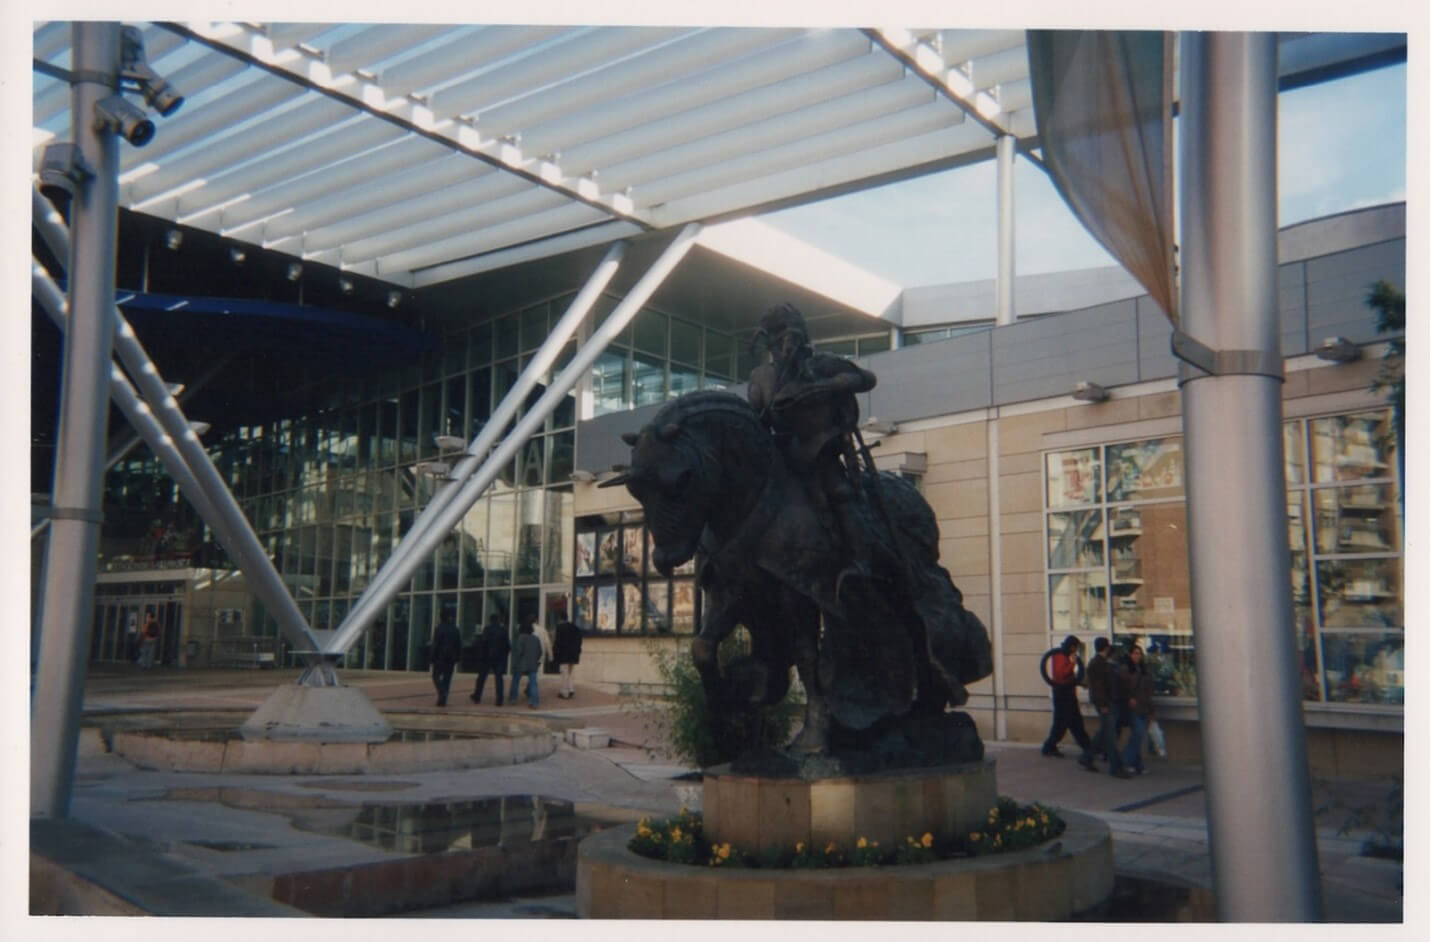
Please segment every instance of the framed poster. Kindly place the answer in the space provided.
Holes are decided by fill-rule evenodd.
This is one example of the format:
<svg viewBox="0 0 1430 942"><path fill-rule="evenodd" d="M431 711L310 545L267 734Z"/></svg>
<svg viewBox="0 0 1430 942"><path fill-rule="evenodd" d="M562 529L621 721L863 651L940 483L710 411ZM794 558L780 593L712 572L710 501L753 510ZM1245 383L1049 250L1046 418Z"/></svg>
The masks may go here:
<svg viewBox="0 0 1430 942"><path fill-rule="evenodd" d="M577 577L589 577L595 575L596 541L596 535L593 531L576 534L576 568L575 573Z"/></svg>
<svg viewBox="0 0 1430 942"><path fill-rule="evenodd" d="M594 617L594 586L587 585L576 587L573 594L573 623L584 631L592 630L595 626Z"/></svg>
<svg viewBox="0 0 1430 942"><path fill-rule="evenodd" d="M651 630L666 632L670 631L669 606L669 584L664 581L653 581L647 585L646 598L647 627Z"/></svg>
<svg viewBox="0 0 1430 942"><path fill-rule="evenodd" d="M639 577L642 573L645 556L645 530L641 527L631 527L623 530L623 565L626 573Z"/></svg>
<svg viewBox="0 0 1430 942"><path fill-rule="evenodd" d="M672 624L675 631L683 633L693 632L695 628L695 585L693 580L674 580L673 587Z"/></svg>
<svg viewBox="0 0 1430 942"><path fill-rule="evenodd" d="M623 603L622 632L639 632L642 626L643 604L643 597L640 584L636 582L625 582L622 587Z"/></svg>
<svg viewBox="0 0 1430 942"><path fill-rule="evenodd" d="M597 631L606 632L615 632L617 624L616 585L605 585L597 588L595 626Z"/></svg>
<svg viewBox="0 0 1430 942"><path fill-rule="evenodd" d="M598 568L601 575L613 575L617 573L621 550L620 543L620 529L614 529L599 534Z"/></svg>

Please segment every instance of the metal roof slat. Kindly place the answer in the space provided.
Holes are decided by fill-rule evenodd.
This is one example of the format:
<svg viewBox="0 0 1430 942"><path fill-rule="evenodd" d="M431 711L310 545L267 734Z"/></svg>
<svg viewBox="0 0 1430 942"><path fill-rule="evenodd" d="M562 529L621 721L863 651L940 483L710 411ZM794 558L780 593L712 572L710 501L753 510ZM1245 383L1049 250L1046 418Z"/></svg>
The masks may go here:
<svg viewBox="0 0 1430 942"><path fill-rule="evenodd" d="M733 212L747 213L752 209L773 204L783 205L800 196L843 187L869 177L885 177L913 167L921 174L928 165L951 162L958 154L993 150L993 138L985 129L973 122L964 122L900 140L875 144L871 147L823 160L813 160L764 176L752 177L721 187L670 200L663 206L651 211L651 218L662 227L677 225L690 220L715 218Z"/></svg>
<svg viewBox="0 0 1430 942"><path fill-rule="evenodd" d="M349 113L342 106L322 96L313 96L311 100L275 116L260 128L246 127L227 134L220 132L203 148L163 162L159 170L140 179L130 188L131 199L142 199L146 195L165 191L194 179L235 167L276 148L286 141L299 140L339 121Z"/></svg>
<svg viewBox="0 0 1430 942"><path fill-rule="evenodd" d="M244 69L243 63L218 53L205 53L188 65L172 73L168 78L171 85L185 95L186 102L173 118L167 119L160 125L153 139L143 148L122 148L120 155L122 173L141 163L152 162L188 142L176 137L175 128L200 121L195 115L205 112L213 102L203 100L204 95L224 82L240 74Z"/></svg>
<svg viewBox="0 0 1430 942"><path fill-rule="evenodd" d="M673 28L618 27L598 30L577 36L547 50L533 53L506 67L494 69L454 85L441 88L434 92L431 99L432 110L441 117L476 116L481 131L480 112L502 103L511 98L533 93L541 86L590 68L605 60L625 55L687 31Z"/></svg>
<svg viewBox="0 0 1430 942"><path fill-rule="evenodd" d="M303 90L285 83L267 81L250 96L235 95L214 103L208 108L193 112L190 120L165 126L162 139L168 144L164 153L147 155L150 162L171 154L208 136L218 129L257 117L283 103L294 99L303 94ZM141 202L185 184L189 181L165 184L165 190L148 184L148 178L140 178L131 185L129 198Z"/></svg>
<svg viewBox="0 0 1430 942"><path fill-rule="evenodd" d="M631 128L648 125L696 107L832 66L870 53L870 41L855 30L819 30L779 47L777 56L766 50L688 78L677 91L665 85L595 108L590 111L523 131L523 143L537 154L557 150L568 156L577 146L599 140L615 128L624 134Z"/></svg>
<svg viewBox="0 0 1430 942"><path fill-rule="evenodd" d="M71 48L73 24L67 21L52 21L38 25L34 31L32 43L32 56L43 61L48 61Z"/></svg>
<svg viewBox="0 0 1430 942"><path fill-rule="evenodd" d="M545 26L483 26L474 33L455 35L451 41L420 56L394 65L378 75L379 84L392 95L403 95L428 89L435 83L447 81L507 56L515 55L564 31L563 27Z"/></svg>
<svg viewBox="0 0 1430 942"><path fill-rule="evenodd" d="M321 250L380 232L391 231L423 218L428 218L452 201L451 188L468 185L498 172L461 154L449 154L404 168L396 174L376 174L317 200L308 199L295 207L295 211L276 220L264 230L265 239L270 240L301 233L305 235L304 244L310 250Z"/></svg>
<svg viewBox="0 0 1430 942"><path fill-rule="evenodd" d="M953 29L939 31L942 56L945 62L954 65L961 65L971 60L1025 44L1027 33L1023 30L967 30Z"/></svg>
<svg viewBox="0 0 1430 942"><path fill-rule="evenodd" d="M543 212L526 215L492 227L458 235L446 240L421 245L412 249L377 259L377 272L411 272L440 262L493 251L536 239L554 236L600 220L602 215L593 208L581 203L568 203Z"/></svg>
<svg viewBox="0 0 1430 942"><path fill-rule="evenodd" d="M405 136L403 131L386 123L355 119L341 129L318 136L311 144L290 148L264 161L249 163L208 180L202 190L185 202L195 213L246 193L257 193L302 174L325 167L355 153L360 153L400 139Z"/></svg>
<svg viewBox="0 0 1430 942"><path fill-rule="evenodd" d="M296 212L319 213L328 198L350 199L349 189L356 187L370 188L371 181L390 174L408 171L433 160L453 155L439 144L418 136L407 136L326 166L319 172L307 173L298 178L285 180L252 194L249 199L224 209L224 223L227 228L236 229L253 221L288 208Z"/></svg>
<svg viewBox="0 0 1430 942"><path fill-rule="evenodd" d="M1006 115L1032 107L1032 98L1031 79L1023 79L999 84L997 96L999 106Z"/></svg>
<svg viewBox="0 0 1430 942"><path fill-rule="evenodd" d="M413 246L436 244L444 240L543 211L567 201L561 194L541 188L530 187L525 190L497 199L472 197L455 189L447 193L444 203L451 211L435 215L429 212L424 219L362 239L344 241L342 255L345 263L360 262L408 250Z"/></svg>
<svg viewBox="0 0 1430 942"><path fill-rule="evenodd" d="M444 25L423 24L419 25L374 25L345 38L325 50L324 60L334 75L361 69L374 73L376 64L423 44L450 28Z"/></svg>
<svg viewBox="0 0 1430 942"><path fill-rule="evenodd" d="M793 140L782 145L676 175L641 186L638 191L642 204L651 207L709 189L720 187L743 177L767 176L779 170L830 157L864 150L870 141L911 137L954 124L953 110L946 102L931 101L926 104Z"/></svg>
<svg viewBox="0 0 1430 942"><path fill-rule="evenodd" d="M266 23L262 25L263 32L276 52L296 47L299 43L305 43L335 28L338 24L330 23L296 22L294 23Z"/></svg>
<svg viewBox="0 0 1430 942"><path fill-rule="evenodd" d="M515 244L481 253L470 253L455 259L414 270L408 277L412 286L418 288L444 283L450 280L578 250L596 245L606 245L615 240L641 234L641 228L624 220L613 220L551 236L541 240ZM396 277L395 273L386 273L382 277Z"/></svg>
<svg viewBox="0 0 1430 942"><path fill-rule="evenodd" d="M617 186L633 186L637 203L647 203L647 188L652 182L717 165L765 150L777 149L792 141L860 123L879 116L892 114L934 100L934 93L922 82L904 79L882 84L791 111L785 111L705 137L687 137L677 146L640 157L625 163L601 168L601 177L605 183ZM948 105L950 122L963 119L955 107Z"/></svg>
<svg viewBox="0 0 1430 942"><path fill-rule="evenodd" d="M687 109L669 117L640 125L563 152L563 163L573 171L597 169L604 175L610 167L670 147L673 143L722 132L775 115L818 104L860 89L898 81L903 75L902 67L887 56L867 52L863 55L739 93L721 97L713 102Z"/></svg>
<svg viewBox="0 0 1430 942"><path fill-rule="evenodd" d="M499 135L519 131L578 112L584 112L590 105L646 88L674 84L694 71L703 71L719 64L789 40L799 34L798 30L784 29L713 28L691 33L664 45L576 78L543 94L527 96L483 113L480 118L481 125L488 133Z"/></svg>
<svg viewBox="0 0 1430 942"><path fill-rule="evenodd" d="M972 60L970 76L976 88L986 90L1008 81L1029 78L1029 71L1026 47L1020 46L1008 50Z"/></svg>

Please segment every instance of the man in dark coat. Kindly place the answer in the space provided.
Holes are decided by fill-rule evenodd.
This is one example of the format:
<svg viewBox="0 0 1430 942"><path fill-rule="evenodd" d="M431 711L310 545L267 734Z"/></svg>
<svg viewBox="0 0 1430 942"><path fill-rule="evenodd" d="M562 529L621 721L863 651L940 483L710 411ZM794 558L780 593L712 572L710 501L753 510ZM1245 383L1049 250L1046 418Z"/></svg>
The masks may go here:
<svg viewBox="0 0 1430 942"><path fill-rule="evenodd" d="M563 619L557 623L553 649L553 659L559 668L561 679L561 686L557 696L564 699L571 699L574 695L573 678L574 666L579 662L582 643L582 635L580 629L568 619Z"/></svg>
<svg viewBox="0 0 1430 942"><path fill-rule="evenodd" d="M1096 733L1093 737L1093 757L1100 754L1107 758L1110 773L1116 776L1121 767L1121 761L1117 748L1117 728L1118 713L1115 701L1115 685L1114 668L1108 659L1109 641L1104 637L1097 637L1094 642L1095 655L1086 667L1086 684L1088 688L1090 701L1098 713L1099 725ZM1088 771L1096 771L1091 757L1081 757L1078 762Z"/></svg>
<svg viewBox="0 0 1430 942"><path fill-rule="evenodd" d="M445 706L456 664L460 658L462 645L460 632L457 628L450 613L444 613L432 639L432 672L433 682L437 692L437 706Z"/></svg>
<svg viewBox="0 0 1430 942"><path fill-rule="evenodd" d="M1075 635L1068 635L1050 659L1053 708L1053 720L1050 732L1042 747L1042 755L1059 757L1063 754L1057 747L1065 732L1070 731L1082 750L1080 761L1091 761L1091 741L1085 729L1077 698L1079 650L1082 644Z"/></svg>
<svg viewBox="0 0 1430 942"><path fill-rule="evenodd" d="M480 703L488 674L495 674L496 706L504 706L504 681L511 644L506 625L500 615L493 612L477 643L479 650L479 664L474 690L470 697L473 703Z"/></svg>

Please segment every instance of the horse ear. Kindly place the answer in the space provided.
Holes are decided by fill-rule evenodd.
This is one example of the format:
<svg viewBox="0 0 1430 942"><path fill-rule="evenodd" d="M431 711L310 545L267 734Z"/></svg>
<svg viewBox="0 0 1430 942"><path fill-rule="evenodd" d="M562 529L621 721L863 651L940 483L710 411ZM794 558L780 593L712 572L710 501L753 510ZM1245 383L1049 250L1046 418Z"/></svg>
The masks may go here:
<svg viewBox="0 0 1430 942"><path fill-rule="evenodd" d="M621 434L621 439L628 445L634 447L637 443L639 437L637 433L631 432L626 432Z"/></svg>
<svg viewBox="0 0 1430 942"><path fill-rule="evenodd" d="M680 428L679 423L670 423L663 426L657 430L656 435L661 441L668 442L674 439L679 432Z"/></svg>

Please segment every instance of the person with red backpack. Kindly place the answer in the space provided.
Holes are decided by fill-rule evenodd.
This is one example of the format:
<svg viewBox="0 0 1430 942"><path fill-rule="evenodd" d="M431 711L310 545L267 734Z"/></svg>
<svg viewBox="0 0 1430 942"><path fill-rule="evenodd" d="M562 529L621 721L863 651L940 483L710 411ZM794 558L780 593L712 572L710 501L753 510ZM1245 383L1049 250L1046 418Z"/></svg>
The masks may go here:
<svg viewBox="0 0 1430 942"><path fill-rule="evenodd" d="M1075 635L1068 635L1059 647L1048 654L1043 662L1051 668L1044 676L1052 688L1053 714L1052 727L1042 747L1042 756L1059 758L1063 755L1058 746L1065 732L1070 731L1083 751L1078 761L1085 766L1092 761L1092 743L1086 731L1077 698L1077 688L1081 680L1082 668L1079 652L1082 644Z"/></svg>

